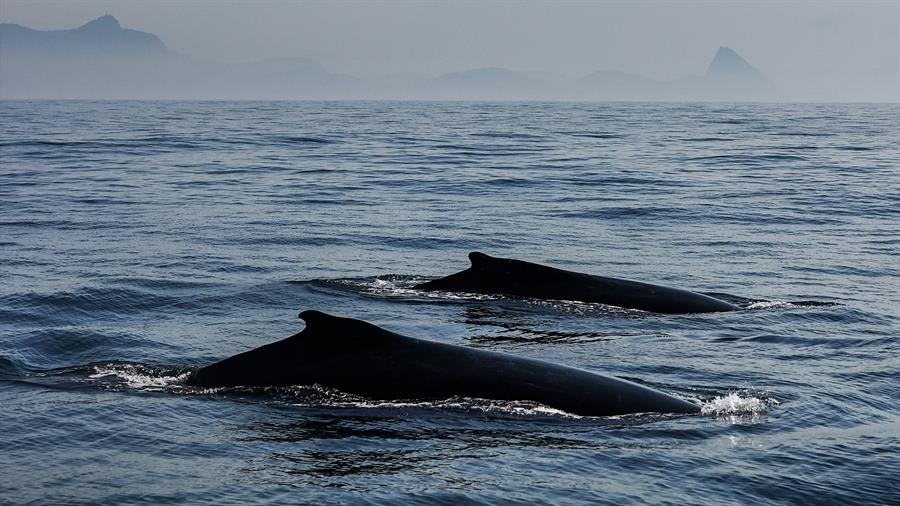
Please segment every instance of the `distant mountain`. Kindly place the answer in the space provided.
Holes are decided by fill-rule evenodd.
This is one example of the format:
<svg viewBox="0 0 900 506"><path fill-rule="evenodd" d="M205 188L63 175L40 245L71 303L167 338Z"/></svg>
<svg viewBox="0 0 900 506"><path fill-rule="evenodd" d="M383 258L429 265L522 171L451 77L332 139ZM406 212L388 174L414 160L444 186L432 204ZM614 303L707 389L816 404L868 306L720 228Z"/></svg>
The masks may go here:
<svg viewBox="0 0 900 506"><path fill-rule="evenodd" d="M193 60L170 49L154 34L122 28L114 16L106 15L77 28L69 30L39 31L13 24L0 24L0 98L130 98L147 99L188 98L238 99L249 98L290 99L311 98L341 98L365 89L360 81L352 77L329 72L313 61L301 58L232 65Z"/></svg>
<svg viewBox="0 0 900 506"><path fill-rule="evenodd" d="M195 99L373 99L391 98L435 100L624 100L628 101L691 100L767 100L776 97L774 88L764 75L730 48L719 47L705 74L664 82L639 75L609 70L602 70L574 80L546 73L529 73L494 67L465 70L430 78L418 76L388 76L367 81L329 71L314 61L302 57L241 64L227 64L195 60L171 50L154 34L123 28L113 16L106 15L77 28L68 30L39 31L14 24L0 24L0 98Z"/></svg>
<svg viewBox="0 0 900 506"><path fill-rule="evenodd" d="M550 100L649 101L727 101L770 100L777 97L775 89L764 75L730 48L721 46L712 60L705 75L689 76L673 81L660 81L642 75L610 70L602 70L568 82L550 77L499 68L483 68L450 73L420 83L413 94L413 98L462 100L469 99L492 100Z"/></svg>
<svg viewBox="0 0 900 506"><path fill-rule="evenodd" d="M659 81L644 76L613 71L601 71L577 80L574 92L580 98L594 100L618 100L703 101L707 100L720 101L772 100L777 96L774 88L764 75L748 63L733 50L726 47L720 47L709 65L705 75L684 77L673 81Z"/></svg>
<svg viewBox="0 0 900 506"><path fill-rule="evenodd" d="M705 76L705 84L704 95L712 99L727 98L733 96L738 96L744 99L753 99L762 100L774 98L776 94L774 87L762 73L752 66L732 49L727 47L720 47L708 67Z"/></svg>
<svg viewBox="0 0 900 506"><path fill-rule="evenodd" d="M746 80L762 82L767 81L763 74L753 67L732 49L727 47L720 47L708 67L706 74L709 78L722 79Z"/></svg>
<svg viewBox="0 0 900 506"><path fill-rule="evenodd" d="M82 55L95 55L98 51L107 54L135 54L156 55L173 54L159 38L152 34L135 30L123 29L113 16L105 15L78 28L69 30L39 31L13 24L0 24L0 47L6 52L24 52L33 57L61 58Z"/></svg>

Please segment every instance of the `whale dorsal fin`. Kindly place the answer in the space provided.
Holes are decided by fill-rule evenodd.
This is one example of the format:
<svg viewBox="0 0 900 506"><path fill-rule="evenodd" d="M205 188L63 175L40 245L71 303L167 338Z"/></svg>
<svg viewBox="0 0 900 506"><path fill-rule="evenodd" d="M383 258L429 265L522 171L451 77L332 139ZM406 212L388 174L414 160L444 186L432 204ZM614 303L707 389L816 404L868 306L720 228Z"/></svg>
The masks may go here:
<svg viewBox="0 0 900 506"><path fill-rule="evenodd" d="M369 348L394 345L400 339L409 339L367 322L360 320L335 316L317 310L305 310L298 315L306 324L306 328L295 337L302 337L310 344L316 347L340 347Z"/></svg>
<svg viewBox="0 0 900 506"><path fill-rule="evenodd" d="M381 329L373 325L363 321L350 318L339 317L315 310L307 310L302 312L298 315L306 324L306 328L310 333L333 332L339 332L343 334L354 331L369 328Z"/></svg>
<svg viewBox="0 0 900 506"><path fill-rule="evenodd" d="M483 266L497 259L481 252L473 251L468 254L468 257L473 267L478 267Z"/></svg>
<svg viewBox="0 0 900 506"><path fill-rule="evenodd" d="M305 322L308 328L318 327L330 323L336 323L345 318L336 317L320 311L314 310L306 310L299 313L298 317Z"/></svg>

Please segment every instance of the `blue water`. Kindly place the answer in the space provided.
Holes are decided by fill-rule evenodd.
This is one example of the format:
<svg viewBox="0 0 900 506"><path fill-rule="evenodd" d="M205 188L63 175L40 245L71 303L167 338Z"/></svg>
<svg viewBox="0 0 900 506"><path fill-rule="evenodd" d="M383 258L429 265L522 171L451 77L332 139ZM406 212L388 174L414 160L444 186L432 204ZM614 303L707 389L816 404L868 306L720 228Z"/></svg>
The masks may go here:
<svg viewBox="0 0 900 506"><path fill-rule="evenodd" d="M0 102L0 503L101 502L386 502L717 503L900 503L900 340L900 105L271 102L63 102ZM410 336L513 353L621 376L702 404L703 415L582 418L532 404L456 398L430 403L373 401L319 388L196 390L182 384L190 369L293 334L303 328L296 313L309 308L359 318ZM659 315L598 305L414 293L411 284L464 269L470 250L716 294L743 307L735 313Z"/></svg>

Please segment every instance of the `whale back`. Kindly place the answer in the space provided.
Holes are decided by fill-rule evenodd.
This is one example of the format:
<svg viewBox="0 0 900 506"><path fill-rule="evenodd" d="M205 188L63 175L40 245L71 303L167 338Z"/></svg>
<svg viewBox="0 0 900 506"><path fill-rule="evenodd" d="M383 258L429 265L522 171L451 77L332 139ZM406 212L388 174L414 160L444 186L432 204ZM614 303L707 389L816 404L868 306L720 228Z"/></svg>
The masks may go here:
<svg viewBox="0 0 900 506"><path fill-rule="evenodd" d="M188 384L201 387L311 385L317 384L373 399L447 399L455 396L505 400L529 400L577 414L600 416L651 411L693 413L699 409L693 404L625 380L547 362L495 352L412 338L393 333L363 321L336 317L315 311L305 311L300 315L308 324L303 331L286 339L229 358L196 371L188 380Z"/></svg>
<svg viewBox="0 0 900 506"><path fill-rule="evenodd" d="M622 307L664 313L682 313L728 311L739 309L730 303L705 295L680 289L640 282L575 272L520 260L493 257L479 252L473 252L468 255L472 265L464 271L418 285L414 289L509 295L520 297L540 299L573 300L607 304Z"/></svg>

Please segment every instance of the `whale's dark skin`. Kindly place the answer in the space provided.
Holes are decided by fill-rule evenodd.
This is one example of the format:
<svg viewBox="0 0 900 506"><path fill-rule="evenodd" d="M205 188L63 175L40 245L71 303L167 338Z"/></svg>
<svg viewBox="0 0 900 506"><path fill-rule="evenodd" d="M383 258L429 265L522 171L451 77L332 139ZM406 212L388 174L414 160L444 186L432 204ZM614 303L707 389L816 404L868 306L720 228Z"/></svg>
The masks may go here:
<svg viewBox="0 0 900 506"><path fill-rule="evenodd" d="M653 312L674 314L731 311L740 309L733 304L705 295L684 290L620 279L573 272L519 260L492 257L480 252L473 252L468 255L472 265L467 269L451 275L414 286L417 290L461 292L505 295L538 299L568 300L598 303Z"/></svg>
<svg viewBox="0 0 900 506"><path fill-rule="evenodd" d="M318 311L305 311L299 315L306 323L306 328L296 335L223 360L195 371L186 382L190 385L201 387L308 385L317 384L373 399L391 399L439 400L457 396L486 399L532 401L577 415L604 416L651 412L688 414L700 412L698 405L628 381L551 363L495 352L417 339L393 333L363 321L332 316Z"/></svg>

